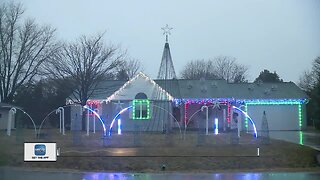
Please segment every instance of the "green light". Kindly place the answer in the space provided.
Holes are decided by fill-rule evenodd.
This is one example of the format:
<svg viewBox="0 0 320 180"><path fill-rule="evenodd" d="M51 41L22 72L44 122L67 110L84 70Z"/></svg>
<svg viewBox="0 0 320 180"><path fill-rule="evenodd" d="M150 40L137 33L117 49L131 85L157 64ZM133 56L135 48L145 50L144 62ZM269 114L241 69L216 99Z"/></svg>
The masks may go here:
<svg viewBox="0 0 320 180"><path fill-rule="evenodd" d="M299 123L300 130L301 130L302 124L302 108L300 103L298 106Z"/></svg>
<svg viewBox="0 0 320 180"><path fill-rule="evenodd" d="M260 101L262 102L247 102L246 105L297 105L301 104L300 102L292 101L284 102L286 101L280 102L276 102L278 101L273 102L267 101L263 102L265 101Z"/></svg>
<svg viewBox="0 0 320 180"><path fill-rule="evenodd" d="M150 101L147 99L134 99L133 102L133 107L132 114L133 112L132 116L134 120L147 120L151 118L150 113ZM148 113L144 114L143 113L143 106L147 106L146 107L145 111ZM140 111L138 112L136 112L136 107L138 106Z"/></svg>
<svg viewBox="0 0 320 180"><path fill-rule="evenodd" d="M303 132L301 130L299 133L299 144L302 145L303 145Z"/></svg>
<svg viewBox="0 0 320 180"><path fill-rule="evenodd" d="M248 119L246 116L245 121L245 127L248 132ZM248 115L248 107L246 103L245 106L245 111Z"/></svg>

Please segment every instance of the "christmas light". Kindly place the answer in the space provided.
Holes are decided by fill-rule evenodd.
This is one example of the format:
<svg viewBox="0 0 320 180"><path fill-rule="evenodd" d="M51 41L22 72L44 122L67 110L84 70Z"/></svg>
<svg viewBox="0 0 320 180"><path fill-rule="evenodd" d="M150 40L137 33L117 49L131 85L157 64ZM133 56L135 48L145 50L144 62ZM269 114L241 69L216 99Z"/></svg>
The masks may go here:
<svg viewBox="0 0 320 180"><path fill-rule="evenodd" d="M187 102L198 103L204 102L205 103L212 103L216 101L223 102L228 102L234 104L243 104L248 103L257 104L261 103L280 104L304 104L308 102L308 100L306 99L244 99L226 98L187 98L177 99L177 98L173 100L176 105L183 104Z"/></svg>
<svg viewBox="0 0 320 180"><path fill-rule="evenodd" d="M245 121L245 127L248 132L248 119L246 116ZM245 112L249 113L248 112L248 104L245 104Z"/></svg>
<svg viewBox="0 0 320 180"><path fill-rule="evenodd" d="M300 103L298 106L298 111L299 121L299 125L301 131L302 123L302 108Z"/></svg>
<svg viewBox="0 0 320 180"><path fill-rule="evenodd" d="M100 108L100 105L101 101L99 100L94 100L88 99L90 100L87 100L86 104L89 108L90 106L90 109L95 110ZM94 116L95 114L90 111L89 112L89 116Z"/></svg>
<svg viewBox="0 0 320 180"><path fill-rule="evenodd" d="M215 118L214 121L215 122L214 125L214 134L217 135L218 133L218 118Z"/></svg>
<svg viewBox="0 0 320 180"><path fill-rule="evenodd" d="M139 77L141 77L152 83L160 92L165 93L163 94L167 96L164 98L166 98L171 101L173 100L173 97L166 91L153 80L141 72L139 72L136 76L125 83L120 89L115 92L110 96L106 99L106 103L107 103L114 99L114 97L121 93L124 89Z"/></svg>
<svg viewBox="0 0 320 180"><path fill-rule="evenodd" d="M134 116L132 116L134 120L147 120L151 118L150 113L150 101L146 99L134 99L133 102L133 108L132 115ZM146 106L146 109L147 113L145 117L143 115L142 110L143 112L142 106ZM140 111L137 117L136 111L136 107L139 106Z"/></svg>
<svg viewBox="0 0 320 180"><path fill-rule="evenodd" d="M303 145L303 132L301 131L299 131L299 142L300 140L299 144L302 145Z"/></svg>
<svg viewBox="0 0 320 180"><path fill-rule="evenodd" d="M112 132L112 128L115 121L116 120L117 120L120 115L126 111L132 108L132 106L130 106L128 107L123 109L117 114L116 115L113 119L110 125L108 135L111 136Z"/></svg>
<svg viewBox="0 0 320 180"><path fill-rule="evenodd" d="M230 103L227 103L227 123L230 124L230 120L231 108Z"/></svg>
<svg viewBox="0 0 320 180"><path fill-rule="evenodd" d="M98 116L98 118L100 121L102 125L104 132L104 136L106 136L106 129L105 124L103 120L98 113L86 105L82 107L88 110L93 113L97 118Z"/></svg>
<svg viewBox="0 0 320 180"><path fill-rule="evenodd" d="M273 100L275 101L258 100L260 101L247 101L245 104L245 111L248 112L248 105L298 105L298 114L299 126L301 130L302 124L302 108L301 104L306 103L307 103L307 100L288 100L284 101L284 100L279 101ZM246 124L247 124L247 118L246 120ZM248 128L247 125L246 126L246 128Z"/></svg>
<svg viewBox="0 0 320 180"><path fill-rule="evenodd" d="M250 121L253 127L254 131L254 135L257 139L258 136L255 124L253 120L251 118L246 112L235 106L232 106L233 108L239 111L245 115Z"/></svg>
<svg viewBox="0 0 320 180"><path fill-rule="evenodd" d="M291 101L269 101L271 100L267 101L265 100L253 101L252 100L244 102L249 105L297 105L301 104L301 101L289 100Z"/></svg>
<svg viewBox="0 0 320 180"><path fill-rule="evenodd" d="M188 109L190 104L200 104L204 105L213 104L209 106L208 107L216 108L220 108L220 105L227 105L227 121L229 125L230 123L230 111L231 113L230 107L230 103L226 101L219 101L212 99L207 99L205 100L188 100L184 102L184 117L185 129L187 128L188 120L188 113L187 115Z"/></svg>
<svg viewBox="0 0 320 180"><path fill-rule="evenodd" d="M185 130L187 126L187 114L189 102L187 102L185 103L184 112L184 116Z"/></svg>
<svg viewBox="0 0 320 180"><path fill-rule="evenodd" d="M119 117L118 122L118 135L121 135L121 128L122 130L121 123L121 119Z"/></svg>
<svg viewBox="0 0 320 180"><path fill-rule="evenodd" d="M224 98L201 98L197 99L192 98L188 99L175 99L173 100L176 106L178 106L178 105L187 103L192 104L213 104L217 102L221 103L223 103L221 102L226 103L230 101L234 101L234 99Z"/></svg>

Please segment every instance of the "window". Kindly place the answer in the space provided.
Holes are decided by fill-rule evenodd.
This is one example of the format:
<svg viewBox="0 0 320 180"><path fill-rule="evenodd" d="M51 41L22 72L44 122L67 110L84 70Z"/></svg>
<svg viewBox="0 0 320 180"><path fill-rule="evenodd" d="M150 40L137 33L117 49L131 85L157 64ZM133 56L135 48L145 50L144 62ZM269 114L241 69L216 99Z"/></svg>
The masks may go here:
<svg viewBox="0 0 320 180"><path fill-rule="evenodd" d="M146 120L150 119L150 101L147 99L136 99L134 100L133 101L133 116L132 116L134 120Z"/></svg>
<svg viewBox="0 0 320 180"><path fill-rule="evenodd" d="M135 99L148 99L146 94L145 93L141 93L141 92L137 94L136 93Z"/></svg>

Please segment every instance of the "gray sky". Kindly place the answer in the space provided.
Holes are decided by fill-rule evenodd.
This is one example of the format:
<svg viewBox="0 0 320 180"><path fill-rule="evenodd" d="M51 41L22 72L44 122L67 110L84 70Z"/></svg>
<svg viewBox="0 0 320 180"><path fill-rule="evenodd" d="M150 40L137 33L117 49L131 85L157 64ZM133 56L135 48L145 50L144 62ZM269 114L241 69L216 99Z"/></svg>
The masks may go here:
<svg viewBox="0 0 320 180"><path fill-rule="evenodd" d="M174 28L169 39L173 61L178 75L186 62L195 59L205 59L221 55L236 57L238 62L249 66L249 80L254 80L264 68L277 72L283 80L297 82L303 71L311 68L311 61L320 55L320 0L314 0L178 0L57 0L20 0L26 8L26 15L35 19L40 23L50 24L57 29L59 39L73 40L83 34L90 35L106 31L106 41L115 44L120 44L122 48L127 49L130 56L141 60L143 64L145 73L153 78L157 75L162 54L165 38L162 34L161 28L167 24Z"/></svg>

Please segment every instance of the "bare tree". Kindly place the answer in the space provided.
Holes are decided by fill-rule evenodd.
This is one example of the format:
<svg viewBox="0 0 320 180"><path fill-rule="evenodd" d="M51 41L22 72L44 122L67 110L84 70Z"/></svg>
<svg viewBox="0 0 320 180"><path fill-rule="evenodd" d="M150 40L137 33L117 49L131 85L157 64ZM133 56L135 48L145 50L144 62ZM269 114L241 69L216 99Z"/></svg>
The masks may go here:
<svg viewBox="0 0 320 180"><path fill-rule="evenodd" d="M300 88L307 92L310 92L317 87L320 83L320 57L318 57L313 61L312 65L313 63L312 69L307 71L304 71L302 75L300 76L298 84Z"/></svg>
<svg viewBox="0 0 320 180"><path fill-rule="evenodd" d="M202 78L211 79L216 79L218 78L214 73L213 69L213 65L212 61L204 60L195 60L188 62L184 67L184 68L181 73L181 77L184 79L198 79Z"/></svg>
<svg viewBox="0 0 320 180"><path fill-rule="evenodd" d="M130 59L125 61L124 61L122 65L117 68L117 72L116 79L121 80L128 80L132 78L138 73L143 70L141 63L138 59Z"/></svg>
<svg viewBox="0 0 320 180"><path fill-rule="evenodd" d="M188 63L185 66L181 73L181 77L187 79L199 79L203 77L203 78L210 79L224 79L229 82L245 82L246 80L246 74L248 69L246 66L242 65L236 63L236 59L231 57L225 56L220 56L215 58L207 60L195 60Z"/></svg>
<svg viewBox="0 0 320 180"><path fill-rule="evenodd" d="M137 59L131 59L127 61L125 61L124 66L129 77L129 78L133 78L136 75L141 71L143 71L143 68L141 62Z"/></svg>
<svg viewBox="0 0 320 180"><path fill-rule="evenodd" d="M318 83L320 83L320 56L316 58L313 62L313 66L312 70L314 73L316 77L315 77Z"/></svg>
<svg viewBox="0 0 320 180"><path fill-rule="evenodd" d="M53 57L50 62L46 69L52 75L56 78L70 78L73 82L75 89L73 95L77 102L85 105L87 101L93 93L100 82L108 77L110 74L115 73L117 67L123 64L123 60L125 53L122 53L119 48L111 45L106 46L103 42L103 34L98 34L97 36L87 37L88 36L83 36L73 43L69 43L64 45L61 52L56 56Z"/></svg>
<svg viewBox="0 0 320 180"><path fill-rule="evenodd" d="M248 67L237 63L236 60L236 58L227 56L220 56L218 57L217 57L212 60L214 65L214 74L218 77L222 79L224 79L228 82L245 82L246 80L247 75Z"/></svg>
<svg viewBox="0 0 320 180"><path fill-rule="evenodd" d="M54 42L54 38L55 30L47 26L39 26L32 20L28 20L22 21L22 15L24 14L24 10L21 4L9 3L2 3L0 6L0 76L0 101L12 103L16 90L24 84L30 82L34 77L40 73L40 67L47 58L51 56L57 51L58 47Z"/></svg>
<svg viewBox="0 0 320 180"><path fill-rule="evenodd" d="M300 76L299 80L298 85L301 89L307 92L311 91L316 85L316 77L314 72L312 71L304 71L302 76Z"/></svg>

